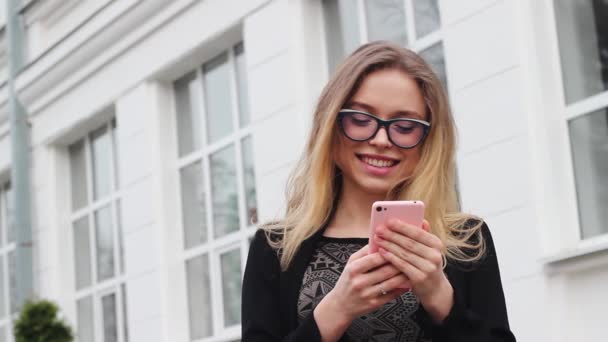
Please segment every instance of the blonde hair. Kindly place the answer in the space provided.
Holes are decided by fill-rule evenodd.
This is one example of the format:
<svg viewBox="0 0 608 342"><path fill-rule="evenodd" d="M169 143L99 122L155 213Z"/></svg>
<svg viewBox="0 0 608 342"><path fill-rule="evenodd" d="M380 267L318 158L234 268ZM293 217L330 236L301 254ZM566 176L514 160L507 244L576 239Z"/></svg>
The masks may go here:
<svg viewBox="0 0 608 342"><path fill-rule="evenodd" d="M426 103L431 129L421 147L421 157L411 176L402 179L387 193L387 200L421 200L426 204L425 217L429 222L433 233L444 242L444 259L466 262L478 260L483 256L485 246L480 235L482 220L460 212L455 185L455 124L449 109L448 100L441 83L428 64L416 53L388 42L372 42L359 47L341 64L320 95L314 115L312 127L305 150L289 178L286 191L287 204L285 218L263 225L269 244L278 251L282 270L288 268L302 242L318 232L329 219L338 199L341 176L333 158L338 132L336 124L337 113L348 100L355 94L364 78L375 71L383 69L400 69L416 80Z"/></svg>

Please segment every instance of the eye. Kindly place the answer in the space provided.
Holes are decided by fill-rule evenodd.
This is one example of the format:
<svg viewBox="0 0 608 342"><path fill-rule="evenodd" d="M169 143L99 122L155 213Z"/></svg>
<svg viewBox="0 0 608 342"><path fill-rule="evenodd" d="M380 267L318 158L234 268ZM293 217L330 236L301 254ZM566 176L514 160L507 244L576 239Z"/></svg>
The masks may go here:
<svg viewBox="0 0 608 342"><path fill-rule="evenodd" d="M371 118L365 115L361 114L356 114L356 113L350 115L350 120L352 124L359 126L367 126L371 124L372 122Z"/></svg>
<svg viewBox="0 0 608 342"><path fill-rule="evenodd" d="M418 126L416 122L406 121L401 121L403 122L398 122L393 124L392 126L394 130L398 133L403 134L408 134L413 132Z"/></svg>

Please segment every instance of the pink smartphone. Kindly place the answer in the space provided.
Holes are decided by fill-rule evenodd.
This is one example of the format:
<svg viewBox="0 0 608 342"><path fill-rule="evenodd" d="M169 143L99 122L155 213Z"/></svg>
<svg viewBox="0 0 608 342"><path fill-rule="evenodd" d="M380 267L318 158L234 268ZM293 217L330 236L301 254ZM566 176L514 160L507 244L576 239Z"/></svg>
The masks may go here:
<svg viewBox="0 0 608 342"><path fill-rule="evenodd" d="M377 227L381 224L385 224L389 219L394 218L398 219L406 223L422 228L424 217L424 203L421 201L376 201L372 206L370 225L369 250L369 253L373 253L378 251L378 247L373 238ZM397 287L407 290L411 288L409 281L407 281Z"/></svg>
<svg viewBox="0 0 608 342"><path fill-rule="evenodd" d="M422 228L424 217L424 203L421 201L377 201L372 204L370 226L369 253L373 253L378 251L378 247L373 238L376 228L381 224L385 224L389 219L394 218L398 219L406 223Z"/></svg>

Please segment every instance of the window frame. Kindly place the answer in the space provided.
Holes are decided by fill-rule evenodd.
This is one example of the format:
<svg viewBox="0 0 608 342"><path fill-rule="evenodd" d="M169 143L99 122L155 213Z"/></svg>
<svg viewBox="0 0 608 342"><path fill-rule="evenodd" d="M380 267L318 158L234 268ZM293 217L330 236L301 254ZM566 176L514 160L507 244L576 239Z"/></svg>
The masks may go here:
<svg viewBox="0 0 608 342"><path fill-rule="evenodd" d="M421 37L416 36L414 5L414 0L402 0L404 6L406 26L405 30L408 42L407 48L417 53L421 53L437 44L443 44L444 36L444 26L442 21L441 8L440 2L438 0L438 9L440 20L440 24L437 29ZM369 33L369 26L367 22L367 15L365 7L365 0L355 0L357 9L359 36L359 46L369 42L368 31ZM323 25L323 34L325 42L325 47L327 44L327 25ZM331 73L329 63L327 63L328 73ZM446 65L446 80L448 79L447 72L447 62ZM445 62L445 48L443 48Z"/></svg>
<svg viewBox="0 0 608 342"><path fill-rule="evenodd" d="M69 189L68 221L70 242L70 252L72 262L71 269L73 276L71 301L74 307L76 331L78 324L78 301L90 297L92 301L92 311L93 335L96 341L104 341L103 325L104 319L103 315L102 298L111 293L115 293L116 317L116 325L118 342L128 342L128 323L126 315L126 282L127 276L124 258L124 241L122 235L122 225L118 216L121 212L119 207L122 200L123 194L119 184L118 165L117 127L113 116L102 124L97 125L66 146L67 168L70 176L68 181ZM101 209L109 207L111 215L114 271L114 276L100 281L98 277L97 231L95 215ZM104 135L108 135L110 147L110 163L109 167L110 187L109 193L104 195L100 199L95 199L92 143L91 134L105 127ZM76 222L86 217L89 238L90 270L91 276L90 285L77 289L77 269L72 260L76 260L75 249L74 229ZM87 191L86 204L78 209L73 209L71 186L72 186L72 176L70 167L71 159L69 147L82 141L85 161L85 170Z"/></svg>
<svg viewBox="0 0 608 342"><path fill-rule="evenodd" d="M559 42L557 15L554 0L546 0L532 3L525 7L525 22L523 30L529 30L533 37L526 37L528 65L524 65L524 71L528 78L531 85L528 90L539 99L531 103L530 110L539 113L530 117L531 128L529 135L534 144L530 147L533 153L535 171L534 178L534 199L537 204L537 217L536 224L539 228L542 239L540 257L539 261L551 267L567 268L584 261L581 257L608 250L608 234L604 234L587 239L582 239L582 235L571 139L568 126L569 121L608 107L608 90L568 104L566 100ZM594 259L593 263L600 262Z"/></svg>
<svg viewBox="0 0 608 342"><path fill-rule="evenodd" d="M13 326L13 322L18 316L19 312L12 312L12 306L17 298L12 298L10 286L11 266L9 259L11 255L14 257L17 244L14 236L12 241L7 240L9 236L8 231L9 226L8 213L8 209L6 205L7 198L10 194L11 185L10 181L0 182L0 243L0 253L2 272L1 276L4 301L4 317L0 318L0 329L4 329L4 337L5 341L15 341L12 332Z"/></svg>
<svg viewBox="0 0 608 342"><path fill-rule="evenodd" d="M243 141L247 138L254 140L254 123L249 110L249 121L242 125L239 101L241 96L248 96L248 91L245 95L239 93L238 84L236 52L237 47L241 45L241 53L246 54L241 41L224 48L193 70L183 74L180 78L176 79L173 84L194 73L193 80L197 95L190 101L197 101L196 105L199 109L200 121L199 133L201 145L180 156L178 143L175 150L176 161L173 173L178 185L177 221L179 225L179 258L184 278L185 299L189 303L189 295L187 285L187 261L203 255L207 255L207 264L210 282L209 287L211 303L212 330L209 336L197 339L191 337L191 320L189 306L186 302L185 323L189 342L232 341L241 337L241 322L225 327L223 302L224 296L222 286L221 255L236 250L240 252L240 274L242 283L249 246L249 240L255 234L256 226L248 223L247 198L245 192L243 147ZM234 148L236 187L239 224L238 230L216 237L213 228L213 208L211 166L210 158L217 152L230 147ZM230 133L212 142L208 140L208 127L207 109L205 105L205 88L203 65L224 53L228 54L227 61L230 81L230 100L232 129ZM184 230L183 199L181 193L181 169L200 162L202 170L202 184L205 194L204 200L206 231L206 240L190 247L186 247ZM173 124L175 137L179 132L176 92L173 86L172 91ZM256 194L256 207L259 207ZM247 104L252 103L247 99Z"/></svg>

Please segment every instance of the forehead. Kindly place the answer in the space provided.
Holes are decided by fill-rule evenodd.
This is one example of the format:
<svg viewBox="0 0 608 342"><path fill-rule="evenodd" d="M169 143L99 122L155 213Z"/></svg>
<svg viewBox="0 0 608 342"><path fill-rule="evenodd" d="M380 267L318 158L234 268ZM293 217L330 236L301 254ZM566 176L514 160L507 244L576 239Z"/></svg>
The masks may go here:
<svg viewBox="0 0 608 342"><path fill-rule="evenodd" d="M416 117L420 119L426 119L426 105L421 91L415 79L403 71L396 69L385 69L373 72L364 78L356 92L347 103L351 108L369 111L378 116L383 118L404 117Z"/></svg>

